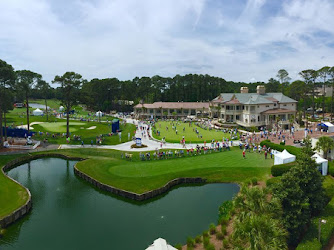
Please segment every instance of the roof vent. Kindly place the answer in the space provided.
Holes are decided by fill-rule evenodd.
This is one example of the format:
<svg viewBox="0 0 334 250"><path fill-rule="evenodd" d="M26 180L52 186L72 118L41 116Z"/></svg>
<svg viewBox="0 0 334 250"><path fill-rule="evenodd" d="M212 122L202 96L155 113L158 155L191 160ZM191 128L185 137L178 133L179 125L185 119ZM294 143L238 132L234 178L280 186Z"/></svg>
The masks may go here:
<svg viewBox="0 0 334 250"><path fill-rule="evenodd" d="M262 95L266 94L265 93L265 86L263 85L258 85L257 88L257 94Z"/></svg>
<svg viewBox="0 0 334 250"><path fill-rule="evenodd" d="M241 87L240 92L241 93L248 93L248 87Z"/></svg>

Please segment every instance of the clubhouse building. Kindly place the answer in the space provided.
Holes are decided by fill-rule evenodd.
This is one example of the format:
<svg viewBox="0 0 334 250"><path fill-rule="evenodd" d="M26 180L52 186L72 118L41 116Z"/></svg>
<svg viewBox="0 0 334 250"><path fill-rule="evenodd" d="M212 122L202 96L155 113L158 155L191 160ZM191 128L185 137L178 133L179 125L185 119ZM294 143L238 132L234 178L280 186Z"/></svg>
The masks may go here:
<svg viewBox="0 0 334 250"><path fill-rule="evenodd" d="M170 118L185 118L189 116L215 118L222 120L226 124L235 124L244 127L258 127L265 126L269 127L278 122L283 129L289 129L291 121L296 115L297 102L281 93L266 93L263 84L257 87L257 93L248 93L248 87L241 87L241 93L222 93L210 102L156 102L152 104L139 104L134 107L135 116L138 118L159 118L163 117Z"/></svg>

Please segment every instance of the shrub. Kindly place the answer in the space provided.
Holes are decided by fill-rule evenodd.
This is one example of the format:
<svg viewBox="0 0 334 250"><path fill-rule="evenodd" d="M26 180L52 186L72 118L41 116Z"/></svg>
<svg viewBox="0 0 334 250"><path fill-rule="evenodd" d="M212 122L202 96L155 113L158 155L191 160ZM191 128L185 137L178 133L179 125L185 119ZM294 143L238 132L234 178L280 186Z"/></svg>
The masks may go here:
<svg viewBox="0 0 334 250"><path fill-rule="evenodd" d="M257 185L258 183L257 177L256 179L255 177L251 179L251 182L253 186Z"/></svg>
<svg viewBox="0 0 334 250"><path fill-rule="evenodd" d="M224 238L224 234L220 232L219 231L216 235L216 239L221 240L225 239Z"/></svg>
<svg viewBox="0 0 334 250"><path fill-rule="evenodd" d="M204 247L208 246L210 243L209 237L204 237L203 239L203 243Z"/></svg>
<svg viewBox="0 0 334 250"><path fill-rule="evenodd" d="M229 241L227 239L223 239L223 246L224 248L228 248L229 244Z"/></svg>
<svg viewBox="0 0 334 250"><path fill-rule="evenodd" d="M274 149L282 152L285 149L290 153L294 155L298 158L301 152L301 149L293 146L287 145L281 145L273 143L269 140L265 140L260 143L261 147L262 146L266 145L267 149L269 147L272 149Z"/></svg>
<svg viewBox="0 0 334 250"><path fill-rule="evenodd" d="M208 231L204 231L202 234L203 238L210 236L209 235Z"/></svg>
<svg viewBox="0 0 334 250"><path fill-rule="evenodd" d="M280 183L281 179L280 177L274 177L276 178L271 178L266 181L266 186L269 187L270 187L279 183Z"/></svg>
<svg viewBox="0 0 334 250"><path fill-rule="evenodd" d="M194 247L195 243L194 239L192 237L188 237L187 240L187 247Z"/></svg>
<svg viewBox="0 0 334 250"><path fill-rule="evenodd" d="M225 225L222 225L221 228L221 232L224 236L225 235L227 234L227 230Z"/></svg>
<svg viewBox="0 0 334 250"><path fill-rule="evenodd" d="M226 222L228 221L230 214L230 212L233 207L233 202L231 201L226 201L224 202L223 202L221 206L219 208L219 221L220 223L218 224L221 224L223 220L226 220Z"/></svg>
<svg viewBox="0 0 334 250"><path fill-rule="evenodd" d="M210 234L215 234L216 232L216 226L212 223L211 223L209 228Z"/></svg>
<svg viewBox="0 0 334 250"><path fill-rule="evenodd" d="M214 244L213 246L210 242L205 248L207 250L215 250Z"/></svg>
<svg viewBox="0 0 334 250"><path fill-rule="evenodd" d="M219 224L223 226L226 225L227 225L228 221L228 219L226 218L222 218L221 217L220 222Z"/></svg>
<svg viewBox="0 0 334 250"><path fill-rule="evenodd" d="M201 243L202 242L201 235L199 235L195 237L195 242L197 243Z"/></svg>
<svg viewBox="0 0 334 250"><path fill-rule="evenodd" d="M281 141L283 142L280 142L280 145L285 145L285 142Z"/></svg>
<svg viewBox="0 0 334 250"><path fill-rule="evenodd" d="M182 245L181 244L177 244L176 246L175 244L175 248L179 250L182 250Z"/></svg>
<svg viewBox="0 0 334 250"><path fill-rule="evenodd" d="M140 146L135 145L137 144L132 144L131 147L132 148L144 148L148 146L143 144Z"/></svg>
<svg viewBox="0 0 334 250"><path fill-rule="evenodd" d="M271 168L271 172L272 176L277 177L277 176L281 176L285 173L289 171L290 169L296 165L296 162L292 162L290 163L283 164L277 165L273 165Z"/></svg>

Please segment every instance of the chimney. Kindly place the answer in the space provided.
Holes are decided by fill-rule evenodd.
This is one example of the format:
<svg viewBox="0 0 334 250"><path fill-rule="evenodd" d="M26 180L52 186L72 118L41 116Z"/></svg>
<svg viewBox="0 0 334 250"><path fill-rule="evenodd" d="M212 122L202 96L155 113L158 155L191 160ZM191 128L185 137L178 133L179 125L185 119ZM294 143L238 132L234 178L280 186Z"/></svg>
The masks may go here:
<svg viewBox="0 0 334 250"><path fill-rule="evenodd" d="M257 88L257 94L262 95L266 94L265 93L265 86L263 85L258 85Z"/></svg>
<svg viewBox="0 0 334 250"><path fill-rule="evenodd" d="M241 93L248 93L248 87L241 87L240 92Z"/></svg>

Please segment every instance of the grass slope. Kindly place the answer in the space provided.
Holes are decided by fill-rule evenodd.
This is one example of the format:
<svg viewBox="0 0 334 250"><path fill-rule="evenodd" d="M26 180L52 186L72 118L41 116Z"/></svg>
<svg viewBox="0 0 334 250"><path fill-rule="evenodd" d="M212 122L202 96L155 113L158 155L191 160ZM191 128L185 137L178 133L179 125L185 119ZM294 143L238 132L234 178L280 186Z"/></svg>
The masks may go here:
<svg viewBox="0 0 334 250"><path fill-rule="evenodd" d="M6 216L20 207L25 204L28 199L28 194L25 190L25 189L2 174L0 174L0 219ZM12 155L8 156L1 156L0 159L0 167L1 167L11 160L15 159L19 155Z"/></svg>
<svg viewBox="0 0 334 250"><path fill-rule="evenodd" d="M230 138L230 133L223 133L222 131L210 130L206 130L201 128L193 123L190 128L188 123L179 122L178 126L174 121L174 127L176 124L176 128L178 131L178 135L172 128L172 122L160 121L155 124L155 129L160 131L160 136L153 132L153 137L160 140L164 137L168 143L169 142L179 143L182 139L184 135L187 144L188 142L197 143L202 143L205 141L208 143L210 143L212 139L220 141L224 138ZM199 138L195 131L192 130L197 128L199 135L202 135L202 138ZM167 132L166 127L169 127ZM185 131L182 130L185 128Z"/></svg>

